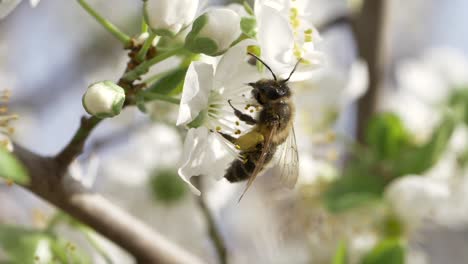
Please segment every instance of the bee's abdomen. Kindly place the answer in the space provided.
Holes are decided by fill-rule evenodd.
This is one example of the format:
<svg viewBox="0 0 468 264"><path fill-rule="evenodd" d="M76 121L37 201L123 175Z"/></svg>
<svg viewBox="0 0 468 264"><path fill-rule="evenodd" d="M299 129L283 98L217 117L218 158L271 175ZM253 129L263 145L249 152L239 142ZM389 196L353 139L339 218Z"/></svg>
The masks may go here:
<svg viewBox="0 0 468 264"><path fill-rule="evenodd" d="M270 146L270 151L267 153L263 164L257 164L262 152L261 148L257 151L246 153L240 153L246 156L246 160L245 162L238 160L233 161L230 166L227 170L224 177L230 182L236 182L243 181L249 179L252 174L255 170L257 166L260 166L257 171L261 171L267 163L268 164L271 160L276 150L276 147Z"/></svg>
<svg viewBox="0 0 468 264"><path fill-rule="evenodd" d="M229 167L226 172L225 177L229 182L237 182L245 180L247 180L254 171L256 166L253 160L247 160L245 163L239 160L234 160Z"/></svg>

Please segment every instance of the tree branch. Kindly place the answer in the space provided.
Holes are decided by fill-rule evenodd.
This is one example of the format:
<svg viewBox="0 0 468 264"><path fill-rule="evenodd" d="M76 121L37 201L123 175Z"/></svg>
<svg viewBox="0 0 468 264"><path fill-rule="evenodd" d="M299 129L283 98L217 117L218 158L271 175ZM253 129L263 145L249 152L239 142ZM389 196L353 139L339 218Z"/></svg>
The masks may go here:
<svg viewBox="0 0 468 264"><path fill-rule="evenodd" d="M228 258L227 249L223 239L222 235L219 231L214 218L203 197L198 195L197 201L204 216L207 221L209 235L218 255L219 260L221 264L228 264Z"/></svg>
<svg viewBox="0 0 468 264"><path fill-rule="evenodd" d="M85 189L77 182L68 177L63 177L62 165L58 163L56 159L40 156L16 144L14 153L27 169L31 178L30 184L26 186L30 191L66 212L117 244L134 256L138 263L204 263L200 259L177 246L133 217L129 215L98 194Z"/></svg>
<svg viewBox="0 0 468 264"><path fill-rule="evenodd" d="M360 142L364 142L364 136L369 120L376 110L378 98L378 91L383 82L385 71L385 61L386 51L385 47L386 27L386 12L387 0L366 0L363 5L361 12L353 25L359 56L367 62L369 70L369 86L365 95L359 100L358 105L357 130L357 137Z"/></svg>

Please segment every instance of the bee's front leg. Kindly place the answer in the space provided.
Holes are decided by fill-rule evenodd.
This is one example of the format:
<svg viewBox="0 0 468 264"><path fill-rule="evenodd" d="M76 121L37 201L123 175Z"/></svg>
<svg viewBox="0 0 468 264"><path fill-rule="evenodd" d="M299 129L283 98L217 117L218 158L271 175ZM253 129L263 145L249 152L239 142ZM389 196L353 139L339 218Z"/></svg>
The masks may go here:
<svg viewBox="0 0 468 264"><path fill-rule="evenodd" d="M234 144L236 144L237 138L233 136L223 133L218 131L217 133L218 133L230 142Z"/></svg>
<svg viewBox="0 0 468 264"><path fill-rule="evenodd" d="M243 121L249 125L253 125L257 124L257 120L256 120L252 117L249 115L243 113L239 110L234 107L231 102L231 100L228 100L229 105L231 106L234 111L234 114L242 121Z"/></svg>

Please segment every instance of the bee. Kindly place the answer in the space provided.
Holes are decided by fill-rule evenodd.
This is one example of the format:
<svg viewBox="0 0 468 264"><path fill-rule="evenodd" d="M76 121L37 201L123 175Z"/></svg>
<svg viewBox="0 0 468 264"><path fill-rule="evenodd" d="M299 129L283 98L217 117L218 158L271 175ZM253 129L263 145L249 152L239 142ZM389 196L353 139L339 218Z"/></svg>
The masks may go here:
<svg viewBox="0 0 468 264"><path fill-rule="evenodd" d="M233 161L227 170L224 176L229 182L237 182L248 180L246 187L239 199L240 201L252 184L260 172L275 158L280 168L280 179L282 184L290 188L295 186L298 176L298 168L299 162L296 139L293 124L294 120L295 108L291 97L292 93L287 83L296 69L300 61L296 64L294 68L286 79L278 79L270 67L263 61L253 54L249 54L264 65L269 70L274 79L262 79L256 82L247 84L252 87L251 94L261 108L257 119L251 116L242 112L234 107L229 99L228 102L237 118L253 127L246 133L236 138L230 135L221 133L226 139L233 143L240 152L241 160L237 159Z"/></svg>

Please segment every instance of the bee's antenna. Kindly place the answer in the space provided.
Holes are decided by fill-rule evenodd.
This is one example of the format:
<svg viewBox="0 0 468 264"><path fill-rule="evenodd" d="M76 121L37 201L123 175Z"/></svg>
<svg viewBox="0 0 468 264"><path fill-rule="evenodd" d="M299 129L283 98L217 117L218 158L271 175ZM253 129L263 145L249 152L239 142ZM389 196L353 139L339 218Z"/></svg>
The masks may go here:
<svg viewBox="0 0 468 264"><path fill-rule="evenodd" d="M300 58L295 65L293 69L289 75L288 78L283 81L284 83L288 82L292 75L296 70L299 64L302 60L302 58Z"/></svg>
<svg viewBox="0 0 468 264"><path fill-rule="evenodd" d="M275 81L277 80L277 78L273 71L272 70L264 61L254 54L250 52L248 52L248 54L255 58L263 64L271 73Z"/></svg>

